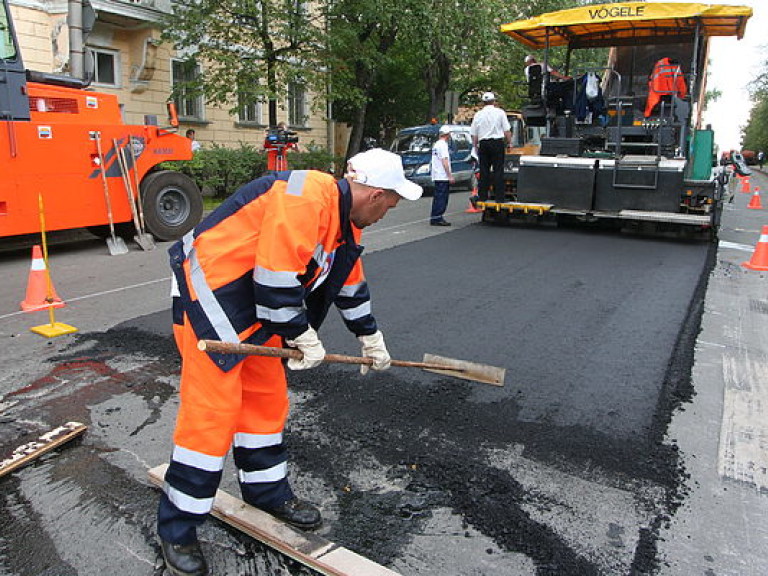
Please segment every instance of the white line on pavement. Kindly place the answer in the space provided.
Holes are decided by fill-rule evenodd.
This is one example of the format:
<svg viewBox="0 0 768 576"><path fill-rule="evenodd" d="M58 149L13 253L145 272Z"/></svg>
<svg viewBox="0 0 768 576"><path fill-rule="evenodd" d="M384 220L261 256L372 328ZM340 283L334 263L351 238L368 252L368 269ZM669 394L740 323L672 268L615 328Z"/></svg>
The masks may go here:
<svg viewBox="0 0 768 576"><path fill-rule="evenodd" d="M66 302L73 302L81 300L89 299L146 286L162 282L170 282L170 276L164 278L152 280L145 282L122 287L114 289L71 298L67 298ZM430 217L386 227L373 229L373 230L366 231L366 235L371 235L395 230L416 225L429 223ZM24 314L26 312L20 311L0 315L0 320ZM461 215L463 211L451 212L447 213L448 216Z"/></svg>
<svg viewBox="0 0 768 576"><path fill-rule="evenodd" d="M718 245L723 248L728 248L750 252L753 251L754 246L750 246L721 240Z"/></svg>
<svg viewBox="0 0 768 576"><path fill-rule="evenodd" d="M166 278L156 279L141 283L104 291L66 299L66 302L71 302L93 298L132 289L151 285L162 282L170 282L170 277L164 277ZM18 311L16 312L0 315L0 320L26 313L23 311ZM170 290L170 284L169 286L169 292Z"/></svg>

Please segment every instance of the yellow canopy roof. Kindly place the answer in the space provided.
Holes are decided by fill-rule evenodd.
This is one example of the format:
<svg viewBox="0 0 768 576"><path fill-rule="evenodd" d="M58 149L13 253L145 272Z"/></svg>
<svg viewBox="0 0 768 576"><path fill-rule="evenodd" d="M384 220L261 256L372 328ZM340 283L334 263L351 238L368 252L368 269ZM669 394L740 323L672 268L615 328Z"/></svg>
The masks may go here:
<svg viewBox="0 0 768 576"><path fill-rule="evenodd" d="M560 46L585 47L679 42L692 39L698 24L703 36L743 36L747 21L752 15L752 9L746 6L716 5L697 3L626 2L622 3L591 5L543 14L537 17L502 25L500 31L537 50L546 47L547 32L550 46Z"/></svg>

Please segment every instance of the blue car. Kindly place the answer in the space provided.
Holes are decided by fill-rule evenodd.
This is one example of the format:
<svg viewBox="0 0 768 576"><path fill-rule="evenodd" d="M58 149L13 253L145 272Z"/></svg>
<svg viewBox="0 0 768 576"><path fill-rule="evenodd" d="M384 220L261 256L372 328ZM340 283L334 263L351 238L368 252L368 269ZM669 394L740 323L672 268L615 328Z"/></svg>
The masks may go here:
<svg viewBox="0 0 768 576"><path fill-rule="evenodd" d="M432 194L434 187L431 178L431 149L438 137L438 131L442 125L434 124L406 128L398 132L391 145L390 150L400 155L403 163L405 175L408 179L422 186L425 194ZM451 186L451 190L473 190L477 184L475 169L476 160L472 155L472 144L469 125L451 125L451 139L449 146L452 172L456 182Z"/></svg>

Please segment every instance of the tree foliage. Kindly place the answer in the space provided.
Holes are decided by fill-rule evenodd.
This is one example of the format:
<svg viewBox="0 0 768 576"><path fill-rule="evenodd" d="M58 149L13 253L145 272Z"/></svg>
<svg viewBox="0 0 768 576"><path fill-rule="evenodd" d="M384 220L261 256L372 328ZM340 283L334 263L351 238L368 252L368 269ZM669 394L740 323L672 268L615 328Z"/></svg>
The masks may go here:
<svg viewBox="0 0 768 576"><path fill-rule="evenodd" d="M254 104L262 97L270 101L270 125L277 124L274 116L276 100L285 94L285 87L289 81L299 80L307 86L322 89L325 77L321 73L325 36L322 18L322 4L314 3L311 11L305 3L294 0L198 0L188 3L173 2L174 12L166 17L163 37L174 44L177 50L202 66L203 75L174 87L184 89L189 94L204 94L211 104L229 105L233 113L241 103Z"/></svg>
<svg viewBox="0 0 768 576"><path fill-rule="evenodd" d="M521 93L524 49L499 32L499 26L504 23L572 5L572 0L534 0L525 4L494 0L475 2L468 0L406 0L402 1L338 0L330 12L330 50L335 119L350 123L353 129L347 156L356 152L364 135L386 140L391 137L396 127L445 119L444 109L445 95L448 90L459 93L461 104L475 103L482 91L491 90L501 93L501 101L513 101L513 96Z"/></svg>
<svg viewBox="0 0 768 576"><path fill-rule="evenodd" d="M197 0L188 4L174 3L174 13L166 20L164 37L203 68L201 78L179 87L190 93L204 94L209 103L228 105L233 113L241 103L253 103L264 97L270 101L270 124L275 124L276 101L284 96L288 82L298 80L320 98L315 99L322 105L325 96L332 102L332 118L353 126L346 157L358 152L364 135L386 142L397 128L437 119L445 120L444 106L446 91L458 92L462 106L476 104L482 91L494 91L507 109L520 107L524 92L523 60L527 49L499 32L500 24L574 6L574 0L529 0L525 3L500 0L320 0ZM551 61L556 68L565 64L565 50L557 49L551 52Z"/></svg>
<svg viewBox="0 0 768 576"><path fill-rule="evenodd" d="M748 121L743 131L743 136L742 147L746 149L768 151L768 63L764 58L762 71L758 75L749 85L749 91L753 105L751 109ZM764 47L761 51L765 52L768 48Z"/></svg>
<svg viewBox="0 0 768 576"><path fill-rule="evenodd" d="M369 108L374 98L380 74L392 66L403 54L398 52L399 43L413 33L415 24L423 14L424 0L335 0L328 13L329 31L329 68L332 80L331 96L334 102L336 119L345 120L353 126L347 152L347 158L360 149Z"/></svg>

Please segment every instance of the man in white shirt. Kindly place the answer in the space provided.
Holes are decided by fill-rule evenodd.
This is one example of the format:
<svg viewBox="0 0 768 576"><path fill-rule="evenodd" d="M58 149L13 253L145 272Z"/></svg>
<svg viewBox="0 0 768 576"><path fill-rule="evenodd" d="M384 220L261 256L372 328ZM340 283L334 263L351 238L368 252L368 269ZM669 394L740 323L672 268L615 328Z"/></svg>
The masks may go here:
<svg viewBox="0 0 768 576"><path fill-rule="evenodd" d="M525 64L524 72L526 77L526 80L530 80L530 69L535 66L541 68L543 72L543 65L536 60L532 55L527 55L524 60ZM547 69L551 77L552 77L558 80L567 80L571 78L569 76L565 76L560 73L549 65L548 64Z"/></svg>
<svg viewBox="0 0 768 576"><path fill-rule="evenodd" d="M444 214L447 208L451 183L455 181L451 171L450 153L448 143L452 137L449 125L442 125L439 130L439 136L432 148L431 169L431 177L434 184L434 190L430 222L431 226L450 226L451 224L444 219Z"/></svg>
<svg viewBox="0 0 768 576"><path fill-rule="evenodd" d="M481 96L485 106L475 114L470 129L473 143L478 152L480 173L479 194L478 198L472 197L473 206L477 201L488 201L489 189L493 185L495 202L501 203L505 202L504 164L505 144L510 147L512 138L510 124L505 111L495 106L496 96L491 92L486 92Z"/></svg>

